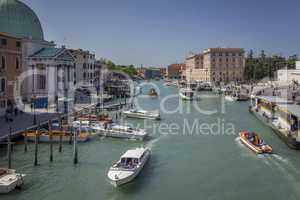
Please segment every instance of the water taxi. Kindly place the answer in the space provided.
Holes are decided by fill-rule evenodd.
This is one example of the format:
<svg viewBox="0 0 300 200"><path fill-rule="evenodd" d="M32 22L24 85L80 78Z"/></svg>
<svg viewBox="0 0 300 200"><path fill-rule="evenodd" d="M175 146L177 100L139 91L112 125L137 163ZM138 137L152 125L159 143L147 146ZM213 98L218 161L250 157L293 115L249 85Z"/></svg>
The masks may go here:
<svg viewBox="0 0 300 200"><path fill-rule="evenodd" d="M24 182L23 178L27 175L23 174L16 173L16 171L12 169L0 168L0 194L4 194L13 191L13 190L22 186Z"/></svg>
<svg viewBox="0 0 300 200"><path fill-rule="evenodd" d="M182 88L184 89L180 89L179 94L182 100L186 100L189 101L194 100L195 96L194 91L192 89L188 88Z"/></svg>
<svg viewBox="0 0 300 200"><path fill-rule="evenodd" d="M121 156L120 160L110 168L108 173L107 175L110 182L113 186L117 187L132 181L140 172L149 159L151 154L151 153L150 149L146 148L137 148L135 149L129 150Z"/></svg>
<svg viewBox="0 0 300 200"><path fill-rule="evenodd" d="M150 88L149 95L149 96L153 97L157 97L158 95L158 94L154 88L152 88L151 90Z"/></svg>
<svg viewBox="0 0 300 200"><path fill-rule="evenodd" d="M157 110L157 112L147 111L143 110L131 109L132 110L124 111L123 112L123 113L126 117L133 118L145 119L160 120L160 114Z"/></svg>
<svg viewBox="0 0 300 200"><path fill-rule="evenodd" d="M272 153L272 148L268 145L266 144L264 140L260 138L257 134L253 132L243 131L244 132L240 132L239 135L241 142L245 145L250 149L256 153L258 154L267 153Z"/></svg>
<svg viewBox="0 0 300 200"><path fill-rule="evenodd" d="M110 123L99 123L91 125L92 132L93 130L97 135L101 136L117 138L129 139L140 140L144 140L144 139L147 135L146 131L143 129L136 129L128 126L124 126L116 124Z"/></svg>

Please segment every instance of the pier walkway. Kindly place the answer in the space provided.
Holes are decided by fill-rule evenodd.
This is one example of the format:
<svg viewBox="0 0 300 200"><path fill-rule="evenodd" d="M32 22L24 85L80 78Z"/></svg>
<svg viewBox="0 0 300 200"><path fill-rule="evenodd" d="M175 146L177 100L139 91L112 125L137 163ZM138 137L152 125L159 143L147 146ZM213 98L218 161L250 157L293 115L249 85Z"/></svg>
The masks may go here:
<svg viewBox="0 0 300 200"><path fill-rule="evenodd" d="M20 112L16 115L12 115L13 122L7 122L4 116L0 118L0 142L6 140L7 137L9 133L9 127L13 128L12 129L12 136L15 137L19 135L25 131L27 129L32 129L37 128L38 124L43 125L47 124L49 120L60 119L58 118L66 116L66 114L64 114L57 113L53 110L49 110L43 109L45 110L36 110L36 124L34 124L34 115L31 113L25 113L27 112L21 113ZM103 109L110 110L118 110L127 104L117 104L107 103L109 104L104 104ZM87 109L94 108L95 108L96 104L82 104L80 105L76 105L75 110L80 113L81 112Z"/></svg>

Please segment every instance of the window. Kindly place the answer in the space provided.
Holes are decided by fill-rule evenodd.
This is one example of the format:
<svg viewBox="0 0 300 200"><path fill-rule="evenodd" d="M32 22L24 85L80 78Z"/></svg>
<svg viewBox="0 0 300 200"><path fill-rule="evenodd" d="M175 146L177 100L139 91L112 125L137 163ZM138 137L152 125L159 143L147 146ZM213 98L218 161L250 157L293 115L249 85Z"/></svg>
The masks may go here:
<svg viewBox="0 0 300 200"><path fill-rule="evenodd" d="M16 47L20 48L21 46L21 42L19 41L16 42Z"/></svg>
<svg viewBox="0 0 300 200"><path fill-rule="evenodd" d="M232 52L232 56L235 56L237 54L233 53Z"/></svg>
<svg viewBox="0 0 300 200"><path fill-rule="evenodd" d="M5 46L6 44L7 46L7 40L5 39L1 39L1 44Z"/></svg>
<svg viewBox="0 0 300 200"><path fill-rule="evenodd" d="M5 56L1 56L1 68L4 69L6 68L6 60Z"/></svg>
<svg viewBox="0 0 300 200"><path fill-rule="evenodd" d="M43 75L39 75L38 77L39 89L43 89L41 90L46 89L46 77Z"/></svg>
<svg viewBox="0 0 300 200"><path fill-rule="evenodd" d="M16 69L19 69L20 65L19 67L20 62L19 64L19 59L20 58L16 57Z"/></svg>
<svg viewBox="0 0 300 200"><path fill-rule="evenodd" d="M6 82L4 78L2 78L0 82L0 92L5 92L6 84Z"/></svg>

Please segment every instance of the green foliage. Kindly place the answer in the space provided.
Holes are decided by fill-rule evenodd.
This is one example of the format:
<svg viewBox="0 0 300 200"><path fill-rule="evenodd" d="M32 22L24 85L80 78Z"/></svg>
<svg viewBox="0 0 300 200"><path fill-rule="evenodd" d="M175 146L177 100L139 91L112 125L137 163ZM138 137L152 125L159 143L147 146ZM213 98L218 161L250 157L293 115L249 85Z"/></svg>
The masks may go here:
<svg viewBox="0 0 300 200"><path fill-rule="evenodd" d="M271 79L273 79L276 75L276 71L280 69L286 68L291 69L295 69L295 64L297 60L298 60L297 55L290 56L287 58L277 55L270 56L266 56L266 55L263 49L258 57L254 57L254 53L251 49L246 59L245 66L245 72L244 76L246 80L251 81L255 81L260 80L267 77Z"/></svg>
<svg viewBox="0 0 300 200"><path fill-rule="evenodd" d="M137 75L137 71L135 67L133 66L135 65L127 65L129 66L123 65L117 65L111 61L109 60L105 60L104 62L106 65L109 71L110 70L111 70L123 72L127 74L132 77L136 75Z"/></svg>

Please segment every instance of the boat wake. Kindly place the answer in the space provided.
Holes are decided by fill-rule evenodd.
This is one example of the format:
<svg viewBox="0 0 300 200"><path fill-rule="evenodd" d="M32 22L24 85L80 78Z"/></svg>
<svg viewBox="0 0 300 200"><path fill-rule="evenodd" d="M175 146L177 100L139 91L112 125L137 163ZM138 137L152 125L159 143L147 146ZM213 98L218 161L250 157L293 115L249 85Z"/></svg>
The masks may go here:
<svg viewBox="0 0 300 200"><path fill-rule="evenodd" d="M289 160L287 158L283 158L283 157L277 154L272 154L272 157L278 161L279 161L285 164L289 164Z"/></svg>
<svg viewBox="0 0 300 200"><path fill-rule="evenodd" d="M159 136L159 137L152 140L147 143L146 144L145 146L151 150L156 147L158 142L166 136L167 135L161 135L163 136Z"/></svg>

